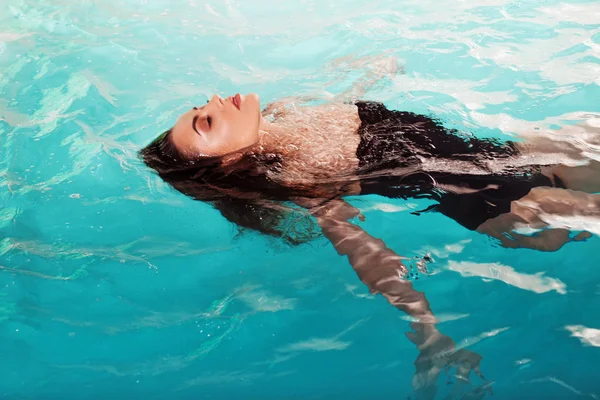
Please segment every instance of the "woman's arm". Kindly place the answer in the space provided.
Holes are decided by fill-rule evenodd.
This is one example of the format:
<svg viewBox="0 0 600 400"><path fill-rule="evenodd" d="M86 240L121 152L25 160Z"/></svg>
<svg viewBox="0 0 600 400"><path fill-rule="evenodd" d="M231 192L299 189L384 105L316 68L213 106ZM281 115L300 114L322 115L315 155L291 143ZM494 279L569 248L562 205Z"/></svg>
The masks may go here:
<svg viewBox="0 0 600 400"><path fill-rule="evenodd" d="M600 195L565 189L545 187L539 187L531 190L524 198L511 202L511 211L489 220L478 227L477 231L499 240L502 246L508 248L526 248L550 252L557 251L569 242L584 240L592 235L585 229L594 228L594 222L600 218ZM521 227L541 230L533 235L527 235L516 232ZM578 235L571 237L571 231L582 230Z"/></svg>
<svg viewBox="0 0 600 400"><path fill-rule="evenodd" d="M359 278L372 292L381 294L394 306L415 319L411 326L414 332L408 332L407 336L418 348L419 356L415 362L416 371L412 381L414 390L425 398L434 397L436 390L435 383L444 367L457 366L457 377L467 383L471 370L483 378L479 369L481 356L466 349L456 350L454 341L449 337L440 333L435 326L437 321L424 294L415 290L410 281L404 279L408 269L402 262L403 258L387 247L383 241L370 235L358 226L348 221L360 215L358 210L342 200L332 200L320 205L318 201L305 199L297 202L303 207L308 208L315 217L324 235L332 244L339 254L347 257Z"/></svg>
<svg viewBox="0 0 600 400"><path fill-rule="evenodd" d="M365 96L365 94L379 83L384 77L392 77L398 74L404 74L404 67L398 64L397 56L381 55L376 57L364 57L356 59L348 57L335 60L331 65L337 69L342 68L348 70L364 70L365 72L349 89L342 92L334 97L334 101L338 102L353 103Z"/></svg>
<svg viewBox="0 0 600 400"><path fill-rule="evenodd" d="M337 59L330 63L328 67L336 71L343 70L349 71L360 70L364 71L363 75L353 83L351 87L344 91L336 95L323 97L323 94L315 94L284 97L276 100L268 104L262 111L262 116L268 118L269 116L278 117L284 115L290 109L303 106L308 103L323 100L328 100L334 103L354 103L363 97L367 92L380 83L382 79L386 77L390 78L398 74L404 74L404 67L399 64L396 56L384 55L373 57L365 57L359 58L345 57Z"/></svg>
<svg viewBox="0 0 600 400"><path fill-rule="evenodd" d="M405 279L409 269L402 262L403 258L387 247L383 241L370 235L358 226L348 221L360 214L358 210L342 200L333 200L313 211L314 215L323 234L332 244L339 254L347 256L354 270L359 278L369 289L374 294L382 294L394 306L403 311L421 323L432 324L437 322L423 293L415 290L411 282Z"/></svg>

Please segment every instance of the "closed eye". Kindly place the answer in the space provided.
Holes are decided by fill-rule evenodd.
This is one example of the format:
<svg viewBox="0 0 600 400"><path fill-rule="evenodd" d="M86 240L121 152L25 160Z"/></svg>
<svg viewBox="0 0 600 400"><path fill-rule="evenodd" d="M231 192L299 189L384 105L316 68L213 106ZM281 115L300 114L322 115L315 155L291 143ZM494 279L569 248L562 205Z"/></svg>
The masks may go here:
<svg viewBox="0 0 600 400"><path fill-rule="evenodd" d="M201 135L197 128L197 122L199 117L195 115L192 121L192 129L199 135Z"/></svg>
<svg viewBox="0 0 600 400"><path fill-rule="evenodd" d="M195 115L192 121L192 129L199 135L201 135L200 131L198 130L197 125L199 118L199 116ZM202 119L207 122L209 128L211 127L212 123L212 118L209 116L206 117Z"/></svg>

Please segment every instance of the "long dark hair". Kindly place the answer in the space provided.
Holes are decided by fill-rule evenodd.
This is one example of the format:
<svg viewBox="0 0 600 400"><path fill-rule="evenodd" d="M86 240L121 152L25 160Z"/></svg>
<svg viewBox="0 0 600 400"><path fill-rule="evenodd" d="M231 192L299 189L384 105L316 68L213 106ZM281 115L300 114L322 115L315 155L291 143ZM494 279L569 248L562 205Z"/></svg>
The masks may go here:
<svg viewBox="0 0 600 400"><path fill-rule="evenodd" d="M191 198L211 204L226 218L241 230L249 229L282 239L289 244L295 245L306 242L320 235L314 222L306 212L290 203L291 198L302 195L301 191L280 185L268 177L268 171L277 171L281 164L280 157L272 154L266 155L252 152L244 153L239 160L225 165L221 157L205 157L195 160L185 160L174 145L171 138L171 130L167 130L140 151L139 155L146 165L153 169L161 178L175 189Z"/></svg>

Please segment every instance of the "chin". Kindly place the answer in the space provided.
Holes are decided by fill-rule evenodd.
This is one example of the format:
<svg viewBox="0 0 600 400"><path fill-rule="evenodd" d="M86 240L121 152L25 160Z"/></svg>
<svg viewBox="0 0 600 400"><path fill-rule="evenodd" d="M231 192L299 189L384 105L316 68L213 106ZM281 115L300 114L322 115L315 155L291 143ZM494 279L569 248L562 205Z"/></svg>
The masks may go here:
<svg viewBox="0 0 600 400"><path fill-rule="evenodd" d="M250 93L245 96L248 104L253 111L252 111L253 113L255 109L260 115L261 109L260 99L258 95L254 93Z"/></svg>

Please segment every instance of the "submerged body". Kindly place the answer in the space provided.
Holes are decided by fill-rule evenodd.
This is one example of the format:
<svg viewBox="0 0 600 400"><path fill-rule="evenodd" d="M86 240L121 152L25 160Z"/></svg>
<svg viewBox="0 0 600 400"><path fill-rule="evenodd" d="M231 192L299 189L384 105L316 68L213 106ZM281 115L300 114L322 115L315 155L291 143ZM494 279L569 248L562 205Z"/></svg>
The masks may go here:
<svg viewBox="0 0 600 400"><path fill-rule="evenodd" d="M489 219L510 211L511 202L523 198L533 187L548 186L564 187L562 182L547 165L531 164L531 154L525 154L518 144L510 142L505 143L471 136L460 136L459 132L447 130L436 121L423 115L406 112L388 110L382 103L361 101L353 105L315 107L309 111L298 109L280 117L283 121L292 120L293 125L303 127L284 139L278 137L275 141L269 136L265 137L261 149L279 155L282 160L280 169L269 172L270 178L285 186L314 185L317 192L320 186L337 186L342 194L366 195L375 194L387 197L423 197L435 200L438 204L428 209L438 211L454 219L466 228L474 230ZM306 128L316 120L323 123L318 129Z"/></svg>
<svg viewBox="0 0 600 400"><path fill-rule="evenodd" d="M372 194L395 198L417 197L430 199L435 203L425 211L444 214L468 229L488 234L498 239L507 247L527 246L543 250L556 250L571 239L564 233L540 240L516 236L509 240L497 228L506 225L506 215L510 215L515 224L524 223L523 215L518 215L514 202L526 197L532 189L541 187L563 189L576 186L579 175L557 161L556 154L543 151L527 142L502 142L490 139L482 139L443 127L441 123L427 116L401 111L388 110L382 103L360 101L307 106L294 101L282 101L271 104L261 111L258 95L237 96L224 99L216 96L204 107L195 108L184 115L161 141L170 144L168 151L177 154L175 165L200 159L216 160L221 169L216 178L209 178L212 193L207 195L205 186L198 194L198 187L186 174L170 182L181 191L200 200L211 201L230 220L240 226L279 236L284 230L285 212L273 210L283 204L332 199L350 195ZM596 191L597 182L585 191Z"/></svg>

